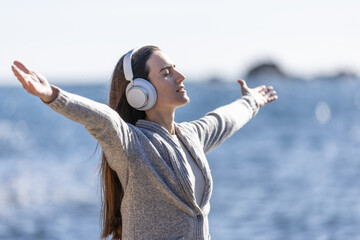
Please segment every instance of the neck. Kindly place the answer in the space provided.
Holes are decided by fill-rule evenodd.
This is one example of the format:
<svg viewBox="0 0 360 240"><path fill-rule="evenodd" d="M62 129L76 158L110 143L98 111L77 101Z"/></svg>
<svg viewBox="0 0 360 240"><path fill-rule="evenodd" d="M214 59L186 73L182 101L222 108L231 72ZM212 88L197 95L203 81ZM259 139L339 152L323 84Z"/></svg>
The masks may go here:
<svg viewBox="0 0 360 240"><path fill-rule="evenodd" d="M173 110L167 111L163 111L156 109L151 109L147 111L146 112L146 120L154 122L160 125L166 129L171 135L174 135L175 133L175 122L174 124L175 111Z"/></svg>

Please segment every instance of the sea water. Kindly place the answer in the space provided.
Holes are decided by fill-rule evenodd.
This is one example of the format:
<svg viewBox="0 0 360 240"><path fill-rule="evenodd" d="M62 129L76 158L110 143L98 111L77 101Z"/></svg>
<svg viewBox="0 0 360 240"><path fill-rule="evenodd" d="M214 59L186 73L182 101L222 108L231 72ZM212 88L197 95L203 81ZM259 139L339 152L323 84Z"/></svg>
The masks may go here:
<svg viewBox="0 0 360 240"><path fill-rule="evenodd" d="M208 155L214 181L213 195L211 200L210 229L212 239L227 240L302 240L306 239L325 240L329 239L352 240L360 239L360 81L275 81L271 83L276 89L280 99L261 110L248 124ZM96 142L81 125L71 121L54 112L38 99L28 94L19 87L1 87L0 92L0 239L67 239L100 239L100 194L98 168L100 152L95 152ZM195 120L215 108L228 103L241 96L238 83L210 83L202 82L185 84L192 103L176 110L176 122ZM101 85L59 86L66 90L105 103L107 99L107 84ZM248 83L253 86L268 82Z"/></svg>

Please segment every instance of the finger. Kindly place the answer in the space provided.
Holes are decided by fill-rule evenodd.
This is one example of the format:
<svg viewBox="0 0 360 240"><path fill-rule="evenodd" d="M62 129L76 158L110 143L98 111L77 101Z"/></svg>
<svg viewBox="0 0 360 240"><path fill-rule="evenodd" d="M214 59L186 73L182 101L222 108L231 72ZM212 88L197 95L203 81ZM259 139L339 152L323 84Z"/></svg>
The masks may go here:
<svg viewBox="0 0 360 240"><path fill-rule="evenodd" d="M278 99L278 96L276 95L268 99L268 103L272 102Z"/></svg>
<svg viewBox="0 0 360 240"><path fill-rule="evenodd" d="M26 90L30 93L34 95L35 95L36 90L35 89L34 83L29 81L28 86L28 88Z"/></svg>
<svg viewBox="0 0 360 240"><path fill-rule="evenodd" d="M24 64L19 61L15 60L17 61L14 61L14 65L16 66L22 71L28 74L32 73L31 72Z"/></svg>
<svg viewBox="0 0 360 240"><path fill-rule="evenodd" d="M266 88L266 86L264 85L260 85L262 86L255 87L254 90L258 92L264 91Z"/></svg>
<svg viewBox="0 0 360 240"><path fill-rule="evenodd" d="M25 81L25 77L22 75L22 71L20 71L20 70L17 66L13 65L12 64L12 69L15 75L20 82L24 82Z"/></svg>
<svg viewBox="0 0 360 240"><path fill-rule="evenodd" d="M271 85L270 87L266 87L266 88L259 92L262 96L267 97L265 96L269 96L269 92L270 94L272 90L273 92L273 88Z"/></svg>
<svg viewBox="0 0 360 240"><path fill-rule="evenodd" d="M267 92L265 96L268 100L269 99L273 97L276 96L276 91L274 90L269 91L268 94Z"/></svg>
<svg viewBox="0 0 360 240"><path fill-rule="evenodd" d="M264 91L266 94L274 89L273 88L272 86L269 86L265 88Z"/></svg>
<svg viewBox="0 0 360 240"><path fill-rule="evenodd" d="M29 86L29 82L23 74L23 72L18 69L15 65L12 65L12 69L16 77L22 85L24 89L27 89Z"/></svg>
<svg viewBox="0 0 360 240"><path fill-rule="evenodd" d="M39 81L40 83L47 82L46 78L42 75L32 71L32 72L36 77L38 82Z"/></svg>
<svg viewBox="0 0 360 240"><path fill-rule="evenodd" d="M15 75L22 84L25 89L27 89L33 87L33 82L42 82L39 78L39 76L34 72L30 71L29 74L27 74L23 71L20 69L14 64L13 66L12 64L12 69ZM28 71L30 70L28 69L27 69Z"/></svg>

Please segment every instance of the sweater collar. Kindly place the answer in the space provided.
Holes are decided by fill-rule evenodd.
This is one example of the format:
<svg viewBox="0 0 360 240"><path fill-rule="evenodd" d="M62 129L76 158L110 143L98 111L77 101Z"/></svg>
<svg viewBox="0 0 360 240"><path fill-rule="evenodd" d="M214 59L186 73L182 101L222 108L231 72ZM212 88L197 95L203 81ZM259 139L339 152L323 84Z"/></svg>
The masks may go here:
<svg viewBox="0 0 360 240"><path fill-rule="evenodd" d="M142 119L141 119L136 122L136 126L142 128L156 132L163 135L170 135L170 133L163 127L159 124L154 122Z"/></svg>
<svg viewBox="0 0 360 240"><path fill-rule="evenodd" d="M173 144L178 145L174 140L174 139L168 131L164 127L157 123L150 121L142 119L141 119L136 122L136 126L159 134L167 140L172 142ZM177 123L175 123L175 132L177 132Z"/></svg>
<svg viewBox="0 0 360 240"><path fill-rule="evenodd" d="M171 138L171 135L166 128L165 128L159 124L155 122L150 121L143 119L141 119L137 121L135 125L140 128L143 128L149 130L153 132L155 132L165 137L166 136L170 138Z"/></svg>

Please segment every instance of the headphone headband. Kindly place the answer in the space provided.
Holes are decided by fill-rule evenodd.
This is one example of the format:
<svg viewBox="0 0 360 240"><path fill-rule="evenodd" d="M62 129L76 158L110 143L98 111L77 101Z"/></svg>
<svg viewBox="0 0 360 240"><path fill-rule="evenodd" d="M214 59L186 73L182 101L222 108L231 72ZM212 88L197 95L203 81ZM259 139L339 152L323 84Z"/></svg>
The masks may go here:
<svg viewBox="0 0 360 240"><path fill-rule="evenodd" d="M135 48L131 50L125 55L123 62L123 67L125 78L126 80L131 82L132 85L133 83L133 81L132 81L134 77L132 69L132 55L140 48Z"/></svg>

